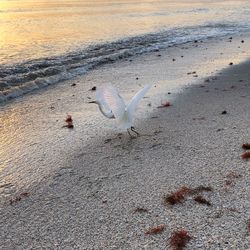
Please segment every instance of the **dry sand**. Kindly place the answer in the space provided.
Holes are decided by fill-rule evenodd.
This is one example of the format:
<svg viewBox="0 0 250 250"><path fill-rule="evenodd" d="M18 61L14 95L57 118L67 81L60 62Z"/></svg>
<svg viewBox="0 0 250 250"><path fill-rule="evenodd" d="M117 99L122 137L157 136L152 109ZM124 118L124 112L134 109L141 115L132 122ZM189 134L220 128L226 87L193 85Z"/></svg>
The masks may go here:
<svg viewBox="0 0 250 250"><path fill-rule="evenodd" d="M93 71L84 76L15 100L0 107L1 144L0 153L0 228L0 249L170 249L169 239L173 231L185 228L192 237L186 249L250 249L250 232L246 225L250 217L250 190L249 161L241 159L241 143L250 142L250 62L246 60L250 51L250 36L234 37L231 43L227 38L180 46L107 65ZM118 135L119 129L110 128L111 121L105 120L99 113L96 107L86 103L95 96L89 89L100 84L109 82L114 83L128 99L143 85L147 83L155 84L141 104L135 125L142 135L136 139L131 139L126 134ZM190 195L184 203L166 207L162 198L183 186L194 188L201 185L211 187L214 191L202 193L203 197L211 202L211 206L197 204ZM144 235L147 228L164 224L166 229L157 235ZM71 130L62 127L67 112L72 115L75 127ZM157 108L162 101L171 101L172 106L165 108ZM135 212L135 208L145 208L147 212ZM230 61L235 65L229 66Z"/></svg>

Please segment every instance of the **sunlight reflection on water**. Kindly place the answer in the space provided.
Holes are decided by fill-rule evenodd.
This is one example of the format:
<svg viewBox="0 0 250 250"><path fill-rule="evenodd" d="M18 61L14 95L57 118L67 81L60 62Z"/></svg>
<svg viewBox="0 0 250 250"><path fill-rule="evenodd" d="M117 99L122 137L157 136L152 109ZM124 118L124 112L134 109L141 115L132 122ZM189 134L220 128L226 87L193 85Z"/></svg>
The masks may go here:
<svg viewBox="0 0 250 250"><path fill-rule="evenodd" d="M44 0L36 1L24 0L26 1L12 1L2 0L0 3L0 63L13 63L36 58L45 57L62 54L70 51L79 49L93 43L104 42L131 36L143 34L169 28L203 24L210 21L217 21L222 20L226 22L236 22L241 20L247 20L243 10L249 9L250 4L245 1L214 1L210 0L204 1L186 1L162 0L154 1L150 0L144 1L120 0L106 1L81 1L77 0L71 1L66 0L62 1L57 0L49 1Z"/></svg>

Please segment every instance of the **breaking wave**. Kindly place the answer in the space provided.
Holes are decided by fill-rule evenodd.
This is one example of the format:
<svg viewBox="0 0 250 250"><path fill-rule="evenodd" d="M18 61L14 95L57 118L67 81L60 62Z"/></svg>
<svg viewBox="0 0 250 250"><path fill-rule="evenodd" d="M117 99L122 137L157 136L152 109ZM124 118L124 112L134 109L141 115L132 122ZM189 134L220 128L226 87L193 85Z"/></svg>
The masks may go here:
<svg viewBox="0 0 250 250"><path fill-rule="evenodd" d="M139 54L145 53L197 40L206 39L214 37L220 37L240 32L249 31L249 26L243 23L240 27L233 24L215 23L209 23L201 26L184 27L162 31L158 33L152 33L134 37L130 37L113 42L91 45L84 49L58 56L49 58L45 58L27 61L16 65L0 65L0 102L22 95L33 90L65 80L72 78L78 75L86 73L89 70L106 63L110 63Z"/></svg>

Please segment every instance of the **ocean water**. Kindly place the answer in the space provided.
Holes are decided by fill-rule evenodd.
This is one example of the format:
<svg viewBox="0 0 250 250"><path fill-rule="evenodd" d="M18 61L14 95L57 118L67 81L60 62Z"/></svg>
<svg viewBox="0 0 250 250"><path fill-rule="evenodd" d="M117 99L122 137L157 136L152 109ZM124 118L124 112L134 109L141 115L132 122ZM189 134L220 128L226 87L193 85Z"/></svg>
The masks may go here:
<svg viewBox="0 0 250 250"><path fill-rule="evenodd" d="M250 31L250 1L237 0L130 0L38 0L0 0L0 102L23 94L32 90L73 77L101 64L115 61L126 57L196 40L236 34Z"/></svg>

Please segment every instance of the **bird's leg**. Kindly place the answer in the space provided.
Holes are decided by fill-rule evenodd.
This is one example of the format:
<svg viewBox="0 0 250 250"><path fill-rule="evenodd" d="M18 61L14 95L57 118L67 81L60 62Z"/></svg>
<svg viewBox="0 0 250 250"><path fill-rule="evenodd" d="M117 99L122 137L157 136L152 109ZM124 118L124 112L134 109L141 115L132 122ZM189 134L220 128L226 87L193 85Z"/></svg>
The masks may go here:
<svg viewBox="0 0 250 250"><path fill-rule="evenodd" d="M130 129L127 129L127 131L131 139L132 138L133 139L140 136L140 135L135 129L132 125ZM135 132L136 136L132 135L130 131L131 130L134 134Z"/></svg>
<svg viewBox="0 0 250 250"><path fill-rule="evenodd" d="M132 125L131 128L130 128L132 132L134 132L137 136L141 136L140 135L135 129Z"/></svg>
<svg viewBox="0 0 250 250"><path fill-rule="evenodd" d="M129 129L127 129L128 135L129 133L130 138L134 138L134 136L130 133Z"/></svg>

